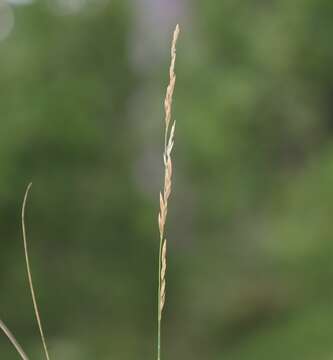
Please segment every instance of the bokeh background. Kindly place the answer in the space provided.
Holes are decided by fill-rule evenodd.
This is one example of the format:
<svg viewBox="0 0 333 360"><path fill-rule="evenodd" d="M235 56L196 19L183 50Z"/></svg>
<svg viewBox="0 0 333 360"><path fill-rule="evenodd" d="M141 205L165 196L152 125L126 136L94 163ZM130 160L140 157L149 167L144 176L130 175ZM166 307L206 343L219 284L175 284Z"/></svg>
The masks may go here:
<svg viewBox="0 0 333 360"><path fill-rule="evenodd" d="M156 301L158 234L157 226L158 192L162 184L163 100L168 79L170 39L176 22L183 30L178 44L177 77L173 115L177 120L174 189L170 205L167 302L163 325L163 359L260 360L302 359L331 360L333 356L333 3L329 0L281 0L277 1L199 0L0 0L0 316L13 331L32 359L42 359L41 347L27 284L20 227L20 209L26 185L32 180L33 187L27 210L27 224L33 274L45 329L53 359L69 360L114 359L155 359L156 350ZM18 359L5 337L0 336L0 359Z"/></svg>

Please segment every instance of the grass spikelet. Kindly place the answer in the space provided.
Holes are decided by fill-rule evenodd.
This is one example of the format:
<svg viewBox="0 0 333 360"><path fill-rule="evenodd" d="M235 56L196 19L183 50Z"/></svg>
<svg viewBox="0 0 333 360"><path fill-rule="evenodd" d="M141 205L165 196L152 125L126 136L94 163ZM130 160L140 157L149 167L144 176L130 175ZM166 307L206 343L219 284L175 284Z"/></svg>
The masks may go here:
<svg viewBox="0 0 333 360"><path fill-rule="evenodd" d="M160 208L158 218L159 232L160 236L159 253L158 290L158 318L157 353L157 360L160 360L161 346L161 326L162 314L165 302L166 290L166 271L167 263L166 258L167 242L164 236L168 210L168 202L172 189L172 160L171 155L174 144L175 126L175 121L172 122L172 104L173 96L176 80L175 70L176 54L176 45L180 30L178 24L174 31L171 49L171 62L169 72L169 83L167 87L164 103L165 117L165 124L164 147L163 155L164 171L164 186L163 190L160 194Z"/></svg>
<svg viewBox="0 0 333 360"><path fill-rule="evenodd" d="M162 248L161 261L161 267L160 280L161 284L160 297L160 319L162 314L162 313L165 301L166 277L165 279L167 263L166 262L166 245L167 243L165 238Z"/></svg>

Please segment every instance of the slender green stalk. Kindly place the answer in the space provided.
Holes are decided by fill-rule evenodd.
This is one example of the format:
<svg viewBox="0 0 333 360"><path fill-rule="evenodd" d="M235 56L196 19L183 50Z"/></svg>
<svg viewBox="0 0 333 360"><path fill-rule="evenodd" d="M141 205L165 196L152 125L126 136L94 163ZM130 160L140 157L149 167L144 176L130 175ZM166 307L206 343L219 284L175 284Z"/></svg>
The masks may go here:
<svg viewBox="0 0 333 360"><path fill-rule="evenodd" d="M30 291L31 293L34 310L42 342L46 359L50 360L45 338L40 317L37 303L34 289L33 285L31 272L29 258L28 253L27 240L25 224L25 211L27 199L31 188L32 184L30 183L27 188L24 198L22 208L22 233L23 237L24 249L25 259L27 272Z"/></svg>
<svg viewBox="0 0 333 360"><path fill-rule="evenodd" d="M163 190L160 194L160 209L158 219L160 237L159 242L159 247L158 282L158 295L157 342L157 360L161 360L161 325L162 313L165 301L165 293L166 281L165 277L166 271L166 246L167 242L164 236L168 207L168 200L171 194L172 180L172 163L171 154L174 143L175 121L171 122L171 115L173 94L176 80L175 72L174 72L176 57L176 44L179 34L179 26L177 25L174 31L171 49L171 63L169 71L170 78L166 93L164 104L165 116L164 152L163 150L164 170L165 170L164 179L164 185ZM171 131L169 129L172 122Z"/></svg>
<svg viewBox="0 0 333 360"><path fill-rule="evenodd" d="M157 352L158 356L157 359L160 360L161 340L161 318L160 314L161 314L160 304L161 290L160 292L161 282L160 276L161 270L161 255L162 243L163 239L164 238L160 237L159 254L159 262L158 281L158 315L157 313L158 321L158 329L157 348Z"/></svg>
<svg viewBox="0 0 333 360"><path fill-rule="evenodd" d="M4 333L7 337L23 360L29 360L27 356L18 342L14 336L3 322L0 319L0 328Z"/></svg>

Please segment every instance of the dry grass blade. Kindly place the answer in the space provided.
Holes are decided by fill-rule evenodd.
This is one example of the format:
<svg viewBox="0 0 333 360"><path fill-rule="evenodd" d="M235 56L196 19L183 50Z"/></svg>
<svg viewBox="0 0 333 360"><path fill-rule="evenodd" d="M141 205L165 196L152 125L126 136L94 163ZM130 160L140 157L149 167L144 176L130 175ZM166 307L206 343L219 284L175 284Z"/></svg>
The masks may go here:
<svg viewBox="0 0 333 360"><path fill-rule="evenodd" d="M175 127L175 120L172 124L172 106L173 96L176 80L175 70L176 52L176 45L180 30L178 24L174 31L171 49L171 62L169 72L169 83L167 87L164 103L165 117L165 125L164 148L163 156L164 166L164 186L163 190L160 194L160 208L158 216L158 223L160 236L159 253L158 291L158 329L157 360L160 360L161 327L162 312L165 304L166 288L166 269L167 265L166 258L166 240L164 236L168 210L168 202L172 189L172 170L173 168L171 155L174 143Z"/></svg>
<svg viewBox="0 0 333 360"><path fill-rule="evenodd" d="M26 204L29 192L31 188L32 184L30 183L27 188L25 194L22 207L22 230L24 246L24 251L28 278L30 291L31 293L34 309L35 314L40 334L43 345L45 355L47 360L51 360L50 359L46 343L44 334L40 317L38 308L34 289L33 285L31 272L29 258L28 253L27 240L25 224L25 214Z"/></svg>
<svg viewBox="0 0 333 360"><path fill-rule="evenodd" d="M19 354L23 360L29 360L27 356L18 342L14 336L3 322L0 319L0 328L8 338Z"/></svg>

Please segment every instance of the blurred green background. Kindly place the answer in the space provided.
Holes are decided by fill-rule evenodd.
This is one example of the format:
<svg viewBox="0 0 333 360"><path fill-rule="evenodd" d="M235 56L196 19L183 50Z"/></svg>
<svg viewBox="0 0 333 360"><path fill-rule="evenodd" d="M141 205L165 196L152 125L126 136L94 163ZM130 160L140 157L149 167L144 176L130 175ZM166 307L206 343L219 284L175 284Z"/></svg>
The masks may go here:
<svg viewBox="0 0 333 360"><path fill-rule="evenodd" d="M41 348L26 278L20 227L20 209L26 185L32 180L33 187L27 210L27 224L33 275L52 359L70 360L113 359L155 359L158 232L157 228L158 192L162 184L163 100L168 79L170 38L175 24L180 23L182 30L178 45L177 78L173 115L177 121L174 186L168 222L169 253L168 258L167 301L163 323L163 359L258 360L303 359L333 360L333 2L329 0L281 0L277 1L199 0L0 0L0 317L13 331L32 359L42 359ZM0 360L19 359L5 337L0 336Z"/></svg>

